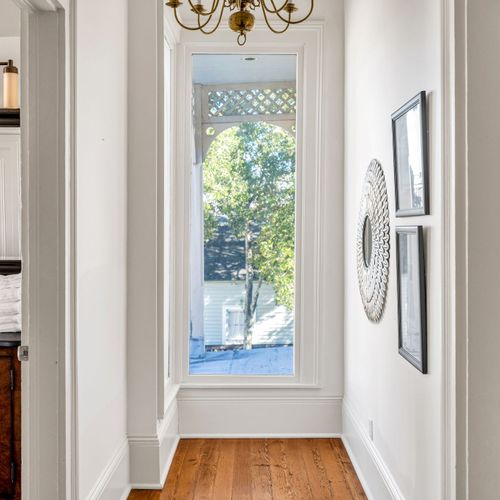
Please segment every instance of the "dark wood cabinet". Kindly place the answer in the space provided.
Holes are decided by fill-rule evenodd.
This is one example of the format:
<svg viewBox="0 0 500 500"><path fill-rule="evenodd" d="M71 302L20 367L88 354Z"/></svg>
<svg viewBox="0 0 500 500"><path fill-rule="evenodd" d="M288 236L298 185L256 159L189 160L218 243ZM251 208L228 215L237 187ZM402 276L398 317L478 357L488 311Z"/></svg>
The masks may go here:
<svg viewBox="0 0 500 500"><path fill-rule="evenodd" d="M20 363L17 358L17 347L0 347L0 499L20 499L21 446L21 370Z"/></svg>

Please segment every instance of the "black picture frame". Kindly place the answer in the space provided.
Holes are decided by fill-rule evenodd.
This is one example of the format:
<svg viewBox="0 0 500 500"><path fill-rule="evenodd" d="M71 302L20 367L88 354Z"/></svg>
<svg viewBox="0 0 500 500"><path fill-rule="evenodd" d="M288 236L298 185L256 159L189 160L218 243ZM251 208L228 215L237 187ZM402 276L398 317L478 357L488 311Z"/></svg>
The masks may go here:
<svg viewBox="0 0 500 500"><path fill-rule="evenodd" d="M393 154L394 168L395 190L396 217L406 217L422 215L429 215L430 211L429 194L429 158L426 91L422 91L391 115L392 121ZM411 118L414 125L412 134L408 129L408 123ZM411 186L414 178L422 177L417 184L417 188ZM415 163L412 169L410 154L413 158ZM411 197L411 204L407 199ZM417 112L416 116L411 112ZM415 152L415 148L421 150ZM406 190L401 187L406 186Z"/></svg>
<svg viewBox="0 0 500 500"><path fill-rule="evenodd" d="M423 226L401 226L396 228L397 283L398 299L398 346L400 355L425 375L428 368L426 282Z"/></svg>

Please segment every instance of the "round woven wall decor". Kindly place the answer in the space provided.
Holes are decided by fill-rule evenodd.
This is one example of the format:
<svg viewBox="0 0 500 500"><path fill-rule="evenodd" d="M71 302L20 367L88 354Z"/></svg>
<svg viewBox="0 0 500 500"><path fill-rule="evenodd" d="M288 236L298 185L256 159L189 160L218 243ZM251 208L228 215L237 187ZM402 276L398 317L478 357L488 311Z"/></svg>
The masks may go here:
<svg viewBox="0 0 500 500"><path fill-rule="evenodd" d="M357 268L360 293L366 314L371 321L378 322L383 314L387 292L389 271L390 249L390 228L387 189L383 169L378 161L372 160L368 168L365 178L357 231Z"/></svg>

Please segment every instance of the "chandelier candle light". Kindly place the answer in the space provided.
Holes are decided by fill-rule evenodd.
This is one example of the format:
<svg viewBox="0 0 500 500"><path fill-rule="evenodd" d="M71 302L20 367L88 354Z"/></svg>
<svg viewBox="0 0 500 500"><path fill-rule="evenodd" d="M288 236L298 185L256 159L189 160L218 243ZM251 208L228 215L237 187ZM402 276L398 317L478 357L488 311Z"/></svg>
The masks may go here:
<svg viewBox="0 0 500 500"><path fill-rule="evenodd" d="M11 109L19 109L19 81L18 68L13 65L13 60L8 60L8 62L0 62L0 66L6 66L3 70L3 107Z"/></svg>
<svg viewBox="0 0 500 500"><path fill-rule="evenodd" d="M212 0L212 6L208 9L198 0L196 4L192 0L188 0L188 5L197 18L197 25L191 26L186 25L179 19L178 8L183 3L179 0L169 0L165 4L174 10L175 18L179 25L185 29L192 31L198 30L207 35L214 33L219 27L224 13L227 9L232 13L229 17L229 26L232 31L239 33L237 41L241 47L245 44L247 35L253 28L255 24L255 16L253 12L260 7L267 27L274 33L279 34L286 32L291 25L302 23L311 16L314 6L314 0L309 0L310 6L308 13L300 19L293 18L295 13L299 10L296 4L291 0L286 0L279 6L283 0ZM273 15L281 25L279 28L272 27L270 19ZM214 17L214 24L210 24Z"/></svg>

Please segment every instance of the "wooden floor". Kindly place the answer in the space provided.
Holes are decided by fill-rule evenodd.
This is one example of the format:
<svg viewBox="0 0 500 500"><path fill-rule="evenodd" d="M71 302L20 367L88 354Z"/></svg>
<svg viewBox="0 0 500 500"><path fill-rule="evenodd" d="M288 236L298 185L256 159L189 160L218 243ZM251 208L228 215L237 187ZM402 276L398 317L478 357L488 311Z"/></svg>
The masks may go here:
<svg viewBox="0 0 500 500"><path fill-rule="evenodd" d="M180 441L163 491L132 490L129 500L203 499L224 500L273 500L290 499L302 500L313 499L317 500L328 499L345 500L366 498L341 439L193 439Z"/></svg>

